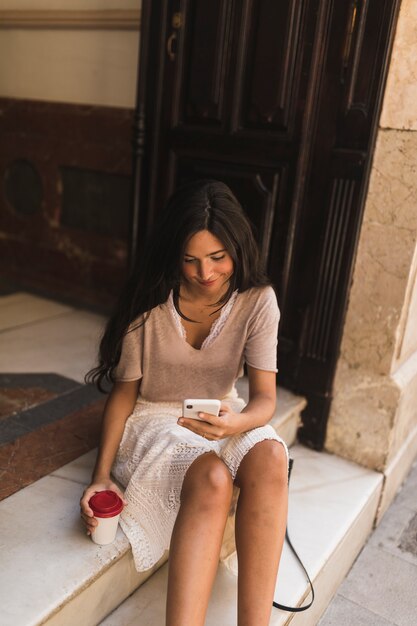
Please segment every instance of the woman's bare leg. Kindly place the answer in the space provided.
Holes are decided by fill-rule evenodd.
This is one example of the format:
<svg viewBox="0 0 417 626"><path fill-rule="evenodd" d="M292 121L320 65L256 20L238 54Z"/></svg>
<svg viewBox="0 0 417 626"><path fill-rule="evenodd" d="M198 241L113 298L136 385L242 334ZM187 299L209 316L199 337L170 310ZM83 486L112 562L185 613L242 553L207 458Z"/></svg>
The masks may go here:
<svg viewBox="0 0 417 626"><path fill-rule="evenodd" d="M212 587L217 570L222 540L233 491L233 483L228 467L213 453L205 453L192 463L185 476L181 494L181 505L174 527L170 545L166 619L166 626L203 626Z"/></svg>
<svg viewBox="0 0 417 626"><path fill-rule="evenodd" d="M238 560L238 626L265 626L269 624L279 562L285 535L288 493L287 482L287 458L282 444L272 440L266 440L255 445L245 456L240 465L236 478L236 483L240 488L235 521L235 531Z"/></svg>

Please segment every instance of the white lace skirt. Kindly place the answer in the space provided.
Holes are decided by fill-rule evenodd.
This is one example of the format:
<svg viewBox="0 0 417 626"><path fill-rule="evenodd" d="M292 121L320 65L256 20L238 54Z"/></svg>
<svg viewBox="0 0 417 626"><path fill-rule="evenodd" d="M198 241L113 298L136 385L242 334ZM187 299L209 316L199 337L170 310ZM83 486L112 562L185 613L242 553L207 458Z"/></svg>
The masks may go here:
<svg viewBox="0 0 417 626"><path fill-rule="evenodd" d="M182 414L181 405L163 402L158 403L139 400L133 412L128 418L112 471L113 475L125 488L125 497L128 502L121 515L120 525L131 543L136 569L142 571L149 569L157 562L169 547L172 531L180 505L180 495L184 477L191 463L201 454L213 451L225 462L234 480L241 460L256 443L266 439L275 439L283 444L288 457L288 451L285 443L269 424L238 435L228 437L218 441L210 441L177 424L177 419ZM244 401L237 397L224 399L234 411L240 412L245 405Z"/></svg>

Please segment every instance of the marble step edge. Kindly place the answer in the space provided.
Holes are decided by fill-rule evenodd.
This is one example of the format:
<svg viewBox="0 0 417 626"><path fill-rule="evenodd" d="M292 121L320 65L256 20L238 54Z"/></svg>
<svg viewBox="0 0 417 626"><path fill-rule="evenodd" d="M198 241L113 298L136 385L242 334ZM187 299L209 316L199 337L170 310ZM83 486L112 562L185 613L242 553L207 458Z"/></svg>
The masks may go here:
<svg viewBox="0 0 417 626"><path fill-rule="evenodd" d="M69 626L80 621L78 616L82 615L82 626L95 626L112 612L143 584L162 566L168 561L168 550L152 568L144 572L137 572L134 565L133 556L129 545L120 558L114 561L92 580L60 606L46 619L38 623L39 625L56 626Z"/></svg>
<svg viewBox="0 0 417 626"><path fill-rule="evenodd" d="M314 578L313 582L315 593L315 599L311 608L304 612L289 614L288 618L280 626L286 626L291 623L291 626L309 626L317 624L353 565L362 549L372 532L383 483L382 474L381 479L370 496L357 517L341 541L335 548L331 555ZM305 592L301 597L297 606L302 606L310 598L309 587L306 586Z"/></svg>

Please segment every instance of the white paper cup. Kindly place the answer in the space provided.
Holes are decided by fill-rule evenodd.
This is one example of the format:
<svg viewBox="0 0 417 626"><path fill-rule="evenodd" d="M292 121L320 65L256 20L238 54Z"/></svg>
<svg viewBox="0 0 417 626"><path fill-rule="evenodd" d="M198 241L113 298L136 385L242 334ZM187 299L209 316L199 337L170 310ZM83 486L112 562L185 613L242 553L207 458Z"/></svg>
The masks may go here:
<svg viewBox="0 0 417 626"><path fill-rule="evenodd" d="M113 491L108 490L96 493L90 500L89 504L98 523L91 535L92 540L97 544L102 545L110 544L114 541L116 534L121 511L123 508L123 502L119 496Z"/></svg>

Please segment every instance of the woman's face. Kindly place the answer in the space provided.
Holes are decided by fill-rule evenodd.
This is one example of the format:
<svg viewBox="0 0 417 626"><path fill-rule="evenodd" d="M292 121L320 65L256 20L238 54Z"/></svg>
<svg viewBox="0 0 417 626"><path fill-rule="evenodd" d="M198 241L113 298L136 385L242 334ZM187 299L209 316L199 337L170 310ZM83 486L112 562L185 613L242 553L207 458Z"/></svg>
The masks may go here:
<svg viewBox="0 0 417 626"><path fill-rule="evenodd" d="M233 261L230 255L225 248L224 244L211 233L207 230L202 230L193 235L188 241L186 245L182 266L182 271L183 277L188 286L194 288L198 293L210 295L222 290L222 287L226 284L233 273Z"/></svg>

